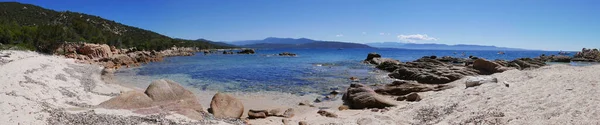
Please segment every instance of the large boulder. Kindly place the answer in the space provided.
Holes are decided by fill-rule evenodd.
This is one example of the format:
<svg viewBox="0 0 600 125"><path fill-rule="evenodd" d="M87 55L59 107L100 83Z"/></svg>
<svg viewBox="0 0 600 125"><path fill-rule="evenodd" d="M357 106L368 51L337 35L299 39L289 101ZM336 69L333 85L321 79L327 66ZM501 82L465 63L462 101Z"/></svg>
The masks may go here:
<svg viewBox="0 0 600 125"><path fill-rule="evenodd" d="M367 57L364 61L366 62L370 61L375 58L379 58L383 57L379 54L375 53L369 53Z"/></svg>
<svg viewBox="0 0 600 125"><path fill-rule="evenodd" d="M388 99L378 94L372 89L367 86L357 83L353 83L355 84L351 84L347 91L343 96L342 98L346 106L347 105L353 109L375 108L382 108L395 106L396 104L393 103Z"/></svg>
<svg viewBox="0 0 600 125"><path fill-rule="evenodd" d="M481 71L485 74L491 74L496 73L503 72L507 70L509 70L509 68L507 68L495 62L490 61L483 59L476 59L473 64L473 68Z"/></svg>
<svg viewBox="0 0 600 125"><path fill-rule="evenodd" d="M135 91L131 91L123 93L122 94L99 104L99 107L103 108L112 109L133 109L151 107L153 104L153 100L144 93L143 92Z"/></svg>
<svg viewBox="0 0 600 125"><path fill-rule="evenodd" d="M98 58L107 58L112 56L113 54L109 46L105 44L84 44L83 46L79 48L78 52L81 54L85 55L93 59Z"/></svg>
<svg viewBox="0 0 600 125"><path fill-rule="evenodd" d="M220 118L239 118L243 115L244 109L244 107L241 101L240 101L234 97L223 93L216 93L213 97L210 106L209 112L213 114L215 117Z"/></svg>
<svg viewBox="0 0 600 125"><path fill-rule="evenodd" d="M130 57L126 55L118 55L114 57L112 57L112 62L116 65L128 65L128 66L136 63L136 61Z"/></svg>
<svg viewBox="0 0 600 125"><path fill-rule="evenodd" d="M174 113L180 114L188 117L194 119L199 120L203 119L205 112L196 96L188 90L185 89L177 83L170 80L158 80L151 83L151 84L144 93L136 91L127 92L120 95L102 103L98 106L101 108L116 109L129 109L136 113L147 115L147 114Z"/></svg>
<svg viewBox="0 0 600 125"><path fill-rule="evenodd" d="M187 90L179 84L173 81L169 80L161 79L162 80L157 80L152 82L147 88L145 92L147 95L155 101L166 101L179 100L191 98L194 98L195 96L191 91Z"/></svg>
<svg viewBox="0 0 600 125"><path fill-rule="evenodd" d="M369 53L367 57L367 58L362 62L370 64L377 65L377 66L385 63L390 64L399 64L400 62L401 61L389 58L381 58L381 55L380 55L376 53Z"/></svg>

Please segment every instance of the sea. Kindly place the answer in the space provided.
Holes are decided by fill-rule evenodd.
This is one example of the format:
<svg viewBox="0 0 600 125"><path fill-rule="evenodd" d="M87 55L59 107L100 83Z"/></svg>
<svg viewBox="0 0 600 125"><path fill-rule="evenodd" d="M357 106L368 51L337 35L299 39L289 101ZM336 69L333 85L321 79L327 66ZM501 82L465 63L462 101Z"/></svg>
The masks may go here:
<svg viewBox="0 0 600 125"><path fill-rule="evenodd" d="M193 56L166 57L164 61L151 63L139 67L120 69L115 74L115 79L127 82L139 82L142 89L153 80L162 79L170 79L193 89L229 92L247 92L274 91L301 95L308 94L325 94L333 90L342 90L353 82L348 78L353 77L359 78L360 83L369 84L386 84L392 82L385 71L376 70L374 66L362 63L369 53L374 52L380 54L385 58L391 58L406 62L415 60L424 56L430 56L434 55L438 57L447 56L462 58L468 58L468 56L474 56L491 60L499 59L508 60L527 57L533 58L542 55L556 55L559 51L504 51L504 54L498 54L498 51L477 51L471 50L467 51L453 50L417 50L395 49L258 49L255 54L236 54L230 55L197 53ZM297 53L296 57L277 56L283 52Z"/></svg>

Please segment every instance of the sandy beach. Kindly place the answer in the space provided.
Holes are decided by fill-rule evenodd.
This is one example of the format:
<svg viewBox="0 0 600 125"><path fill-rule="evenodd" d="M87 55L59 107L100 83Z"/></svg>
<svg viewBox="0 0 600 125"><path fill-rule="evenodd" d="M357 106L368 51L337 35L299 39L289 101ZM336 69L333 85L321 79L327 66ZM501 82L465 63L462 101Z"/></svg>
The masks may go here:
<svg viewBox="0 0 600 125"><path fill-rule="evenodd" d="M498 79L498 83L488 83L475 87L465 88L465 78L449 83L453 88L441 91L432 91L420 93L422 100L418 102L395 101L397 106L381 110L366 109L360 110L337 110L343 103L340 95L331 101L315 103L313 107L298 105L301 101L312 101L319 95L310 95L300 96L278 92L228 93L242 102L245 109L243 120L247 117L248 110L294 109L294 116L290 118L278 117L268 117L264 119L251 119L246 122L254 125L271 124L296 124L303 121L309 124L377 125L388 124L500 124L600 124L600 112L596 109L600 108L600 99L592 98L600 94L599 88L600 78L595 76L600 72L600 65L582 66L571 66L564 64L557 64L530 70L510 70L490 76ZM104 81L101 74L103 68L95 65L75 63L75 60L57 56L39 54L35 52L23 51L0 51L1 58L0 71L1 91L0 113L0 121L7 124L244 124L208 118L200 121L191 119L175 113L167 114L142 115L126 110L104 109L95 106L126 91L146 89ZM211 98L217 92L189 89L196 95L202 106L209 107ZM317 113L322 108L338 116L335 118L322 116ZM385 96L392 100L392 96Z"/></svg>

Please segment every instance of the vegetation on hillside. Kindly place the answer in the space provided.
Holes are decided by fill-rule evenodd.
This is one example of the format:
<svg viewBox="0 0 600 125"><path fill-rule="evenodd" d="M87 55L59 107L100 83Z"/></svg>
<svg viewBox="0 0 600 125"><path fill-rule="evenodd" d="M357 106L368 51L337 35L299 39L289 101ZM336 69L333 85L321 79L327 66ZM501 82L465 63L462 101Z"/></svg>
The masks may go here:
<svg viewBox="0 0 600 125"><path fill-rule="evenodd" d="M230 48L227 46L211 44L211 41L201 39L197 40L174 39L154 32L122 24L96 16L73 12L59 12L28 4L23 4L15 2L0 2L0 44L13 45L37 51L51 53L63 42L81 42L105 44L111 45L120 48L126 48L135 47L140 50L161 50L169 48L173 46L186 47L213 48Z"/></svg>

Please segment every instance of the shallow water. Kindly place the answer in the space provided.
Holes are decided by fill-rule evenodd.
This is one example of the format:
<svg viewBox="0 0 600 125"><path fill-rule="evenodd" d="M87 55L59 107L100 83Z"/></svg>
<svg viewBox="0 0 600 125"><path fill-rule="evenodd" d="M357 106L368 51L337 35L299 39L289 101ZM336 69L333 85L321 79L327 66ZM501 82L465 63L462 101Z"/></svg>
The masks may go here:
<svg viewBox="0 0 600 125"><path fill-rule="evenodd" d="M392 58L404 61L411 61L426 56L435 55L439 57L450 56L466 58L471 55L488 59L501 59L510 60L525 57L536 57L542 54L550 55L558 53L550 51L509 51L502 55L497 54L497 51L461 51L439 50L412 50L390 49L287 49L271 49L269 50L257 50L257 54L251 55L229 55L215 54L205 55L199 52L195 56L183 57L170 57L161 62L153 63L136 68L123 69L116 72L116 80L127 81L149 82L156 79L166 78L203 90L230 91L277 91L297 94L316 93L325 93L331 90L346 88L350 83L349 77L358 77L362 83L372 84L390 83L391 79L387 78L385 72L377 71L372 66L360 63L371 52L376 52L387 58ZM275 55L282 52L289 52L299 54L295 57L284 57Z"/></svg>

